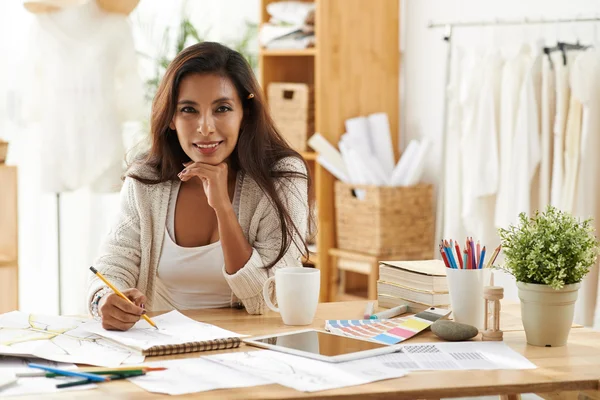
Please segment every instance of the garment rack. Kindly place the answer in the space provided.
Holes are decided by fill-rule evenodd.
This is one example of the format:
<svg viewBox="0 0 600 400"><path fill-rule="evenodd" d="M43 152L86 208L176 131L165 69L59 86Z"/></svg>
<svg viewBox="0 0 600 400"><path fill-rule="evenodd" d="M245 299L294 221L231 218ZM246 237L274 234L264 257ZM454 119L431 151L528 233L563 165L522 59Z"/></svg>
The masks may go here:
<svg viewBox="0 0 600 400"><path fill-rule="evenodd" d="M548 19L540 18L502 19L471 21L437 22L429 22L427 27L431 29L440 28L445 28L443 40L447 42L447 46L444 89L444 97L442 117L443 122L441 142L442 149L441 160L441 167L445 172L446 154L446 143L448 116L447 110L448 102L448 95L447 88L449 84L452 54L452 36L454 28L509 26L550 24L577 23L587 23L600 22L600 16L584 17L566 18ZM437 192L436 227L434 245L434 254L437 254L437 244L441 238L443 226L444 192L444 185L445 177L438 183Z"/></svg>

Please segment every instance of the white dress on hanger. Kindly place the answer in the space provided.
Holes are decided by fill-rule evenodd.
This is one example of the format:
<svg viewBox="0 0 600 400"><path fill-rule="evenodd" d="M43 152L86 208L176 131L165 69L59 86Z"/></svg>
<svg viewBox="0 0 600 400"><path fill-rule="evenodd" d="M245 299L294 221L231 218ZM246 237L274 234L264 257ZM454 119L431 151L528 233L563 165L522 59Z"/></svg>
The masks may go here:
<svg viewBox="0 0 600 400"><path fill-rule="evenodd" d="M543 212L550 203L551 179L553 152L553 128L556 109L555 76L554 68L548 56L544 55L542 61L541 118L541 135L540 139L541 149L540 175L539 184L539 196L538 209Z"/></svg>
<svg viewBox="0 0 600 400"><path fill-rule="evenodd" d="M572 53L567 53L567 64L564 66L563 56L562 52L556 52L551 54L552 59L556 75L556 113L554 129L553 162L552 174L551 195L550 203L557 208L563 208L561 203L564 180L564 147L566 124L570 99L569 74L569 69L573 59Z"/></svg>
<svg viewBox="0 0 600 400"><path fill-rule="evenodd" d="M531 50L529 45L522 45L515 56L506 61L502 72L501 93L500 138L500 166L499 185L496 203L494 223L496 227L507 227L512 222L514 217L511 213L511 204L514 200L514 184L512 180L511 167L513 161L512 157L514 134L521 88L527 68L531 62Z"/></svg>
<svg viewBox="0 0 600 400"><path fill-rule="evenodd" d="M473 155L475 152L475 138L477 133L478 121L478 102L480 98L481 88L483 81L483 62L480 56L471 52L465 60L463 79L461 80L460 97L461 119L461 128L462 132L460 141L461 183L461 201L462 199L460 214L466 233L473 233L475 220L476 183L473 178L472 171L474 170L473 161ZM450 157L456 157L459 155L455 154Z"/></svg>
<svg viewBox="0 0 600 400"><path fill-rule="evenodd" d="M143 88L137 70L137 60L130 28L125 16L103 12L93 1L83 6L39 15L29 47L31 55L28 63L32 68L27 77L28 87L24 96L26 118L40 121L40 140L42 147L41 157L43 191L52 192L67 192L87 186L98 192L110 192L119 190L125 152L123 143L121 123L125 120L141 120L143 109Z"/></svg>
<svg viewBox="0 0 600 400"><path fill-rule="evenodd" d="M600 191L600 159L597 154L600 147L600 52L597 48L587 50L579 55L574 62L571 79L572 87L572 95L580 101L583 107L582 118L579 165L573 205L573 214L579 218L593 218L593 224L597 231L600 229L600 199L598 195ZM574 322L600 329L600 278L598 262L597 262L583 280L576 304Z"/></svg>
<svg viewBox="0 0 600 400"><path fill-rule="evenodd" d="M581 134L582 104L574 94L572 89L566 128L565 131L565 148L564 171L564 178L561 202L561 207L563 210L571 213L573 210L573 203L575 194L579 164L580 140ZM571 83L573 80L573 75L574 69L571 67Z"/></svg>
<svg viewBox="0 0 600 400"><path fill-rule="evenodd" d="M463 216L467 230L484 243L492 243L497 241L494 226L494 212L498 182L498 149L497 145L499 130L500 100L500 86L503 62L498 52L484 56L482 80L478 95L475 110L476 114L474 128L465 139L471 144L470 152L465 151L461 155L466 161L466 166L463 170L463 182L470 181L472 185L471 196L468 203L470 207L464 210Z"/></svg>
<svg viewBox="0 0 600 400"><path fill-rule="evenodd" d="M448 120L446 132L445 150L444 181L444 204L442 238L461 238L466 236L461 216L462 192L456 189L462 187L462 159L457 155L462 153L461 142L462 111L460 97L462 84L467 78L469 71L463 68L473 59L465 56L462 48L457 47L453 52L451 80L448 85L447 91L448 105L447 103Z"/></svg>
<svg viewBox="0 0 600 400"><path fill-rule="evenodd" d="M538 182L534 178L541 158L540 143L540 129L539 125L540 109L541 73L542 56L538 54L532 60L526 72L519 96L519 103L514 131L510 178L513 185L513 196L507 206L508 213L506 217L510 220L510 224L518 223L518 215L523 212L530 216L532 207L532 194L534 200L533 204L538 205L537 196Z"/></svg>

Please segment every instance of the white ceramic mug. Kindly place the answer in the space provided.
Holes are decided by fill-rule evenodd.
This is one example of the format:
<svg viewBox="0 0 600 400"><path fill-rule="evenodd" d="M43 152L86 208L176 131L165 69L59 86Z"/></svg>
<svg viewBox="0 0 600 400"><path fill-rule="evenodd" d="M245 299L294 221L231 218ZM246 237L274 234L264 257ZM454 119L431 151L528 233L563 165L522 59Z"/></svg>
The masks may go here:
<svg viewBox="0 0 600 400"><path fill-rule="evenodd" d="M272 310L281 314L284 324L289 325L308 325L312 323L315 315L319 297L320 287L320 270L312 268L304 268L289 267L287 268L281 268L275 271L275 276L269 278L265 283L263 289L263 294L266 304ZM274 281L275 285L275 291L277 302L280 307L275 307L270 298L270 285Z"/></svg>

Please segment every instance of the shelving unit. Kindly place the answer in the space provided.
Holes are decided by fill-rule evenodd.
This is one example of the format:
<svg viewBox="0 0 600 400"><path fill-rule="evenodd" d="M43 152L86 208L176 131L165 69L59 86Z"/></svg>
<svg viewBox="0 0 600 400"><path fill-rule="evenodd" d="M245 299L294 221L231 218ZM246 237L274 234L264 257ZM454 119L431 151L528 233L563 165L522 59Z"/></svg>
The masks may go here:
<svg viewBox="0 0 600 400"><path fill-rule="evenodd" d="M17 168L13 166L8 166L0 163L0 313L11 311L18 308L18 228L17 205Z"/></svg>
<svg viewBox="0 0 600 400"><path fill-rule="evenodd" d="M270 82L293 82L313 84L315 99L315 131L321 133L332 145L337 145L340 137L345 131L344 125L345 119L377 112L388 113L394 151L397 152L399 103L399 0L315 0L316 9L315 16L316 47L298 50L261 49L259 53L259 79L265 91ZM304 152L303 156L311 169L318 212L317 257L315 264L321 271L321 301L332 301L338 293L331 288L338 278L334 273L329 252L335 245L334 177L316 163L316 153ZM266 5L277 0L261 0L261 24L269 21Z"/></svg>

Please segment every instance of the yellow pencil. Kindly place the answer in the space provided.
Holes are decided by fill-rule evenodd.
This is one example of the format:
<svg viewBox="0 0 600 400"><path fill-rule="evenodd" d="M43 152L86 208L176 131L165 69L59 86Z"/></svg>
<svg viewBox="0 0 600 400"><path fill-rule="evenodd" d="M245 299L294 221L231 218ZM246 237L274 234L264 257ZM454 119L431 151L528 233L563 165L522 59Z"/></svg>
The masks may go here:
<svg viewBox="0 0 600 400"><path fill-rule="evenodd" d="M130 304L135 305L130 299L121 292L113 285L98 271L92 266L91 265L90 270L100 279L111 289L120 297L129 302ZM157 325L145 314L141 316L152 326L157 329L158 329Z"/></svg>
<svg viewBox="0 0 600 400"><path fill-rule="evenodd" d="M501 249L501 245L500 244L494 251L488 262L485 267L486 268L490 268L497 257Z"/></svg>

